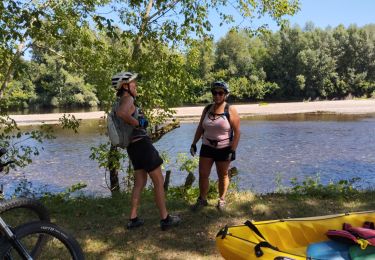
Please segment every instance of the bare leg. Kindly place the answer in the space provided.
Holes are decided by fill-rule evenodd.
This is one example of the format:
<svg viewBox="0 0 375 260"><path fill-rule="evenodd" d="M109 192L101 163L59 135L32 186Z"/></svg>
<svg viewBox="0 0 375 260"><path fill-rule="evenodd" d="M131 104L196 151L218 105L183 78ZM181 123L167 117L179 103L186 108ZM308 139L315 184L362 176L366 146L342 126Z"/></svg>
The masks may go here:
<svg viewBox="0 0 375 260"><path fill-rule="evenodd" d="M213 163L214 162L212 158L200 157L199 160L199 181L200 197L205 200L207 199L207 196L209 188L209 177Z"/></svg>
<svg viewBox="0 0 375 260"><path fill-rule="evenodd" d="M218 182L219 193L219 197L221 200L225 200L225 197L228 189L229 183L228 168L229 170L230 161L219 161L221 162L216 162L216 167L218 176L219 184Z"/></svg>
<svg viewBox="0 0 375 260"><path fill-rule="evenodd" d="M147 182L147 175L146 171L142 170L136 170L135 173L135 181L134 186L132 191L131 204L130 218L132 219L136 217L137 217L137 210L140 200L141 193Z"/></svg>
<svg viewBox="0 0 375 260"><path fill-rule="evenodd" d="M149 173L150 177L151 178L154 185L154 189L155 199L156 204L159 209L160 219L165 219L168 215L165 202L164 183L164 179L162 173L160 165L159 167Z"/></svg>

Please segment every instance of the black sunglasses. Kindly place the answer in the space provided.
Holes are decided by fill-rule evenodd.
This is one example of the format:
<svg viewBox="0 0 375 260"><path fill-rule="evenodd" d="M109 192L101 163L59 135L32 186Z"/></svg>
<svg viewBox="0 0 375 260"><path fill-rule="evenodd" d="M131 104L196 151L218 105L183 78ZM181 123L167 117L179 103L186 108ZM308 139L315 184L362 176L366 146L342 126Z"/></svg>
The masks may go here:
<svg viewBox="0 0 375 260"><path fill-rule="evenodd" d="M226 93L223 91L212 91L212 95L214 96L217 95L222 96Z"/></svg>

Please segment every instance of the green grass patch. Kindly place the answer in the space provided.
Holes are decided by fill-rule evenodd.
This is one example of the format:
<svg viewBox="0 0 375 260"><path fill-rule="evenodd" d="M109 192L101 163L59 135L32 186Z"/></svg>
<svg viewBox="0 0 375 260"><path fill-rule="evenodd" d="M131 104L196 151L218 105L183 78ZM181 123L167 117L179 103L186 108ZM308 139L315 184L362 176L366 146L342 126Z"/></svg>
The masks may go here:
<svg viewBox="0 0 375 260"><path fill-rule="evenodd" d="M139 211L139 216L145 219L145 225L135 230L127 230L125 227L130 209L130 194L122 193L106 198L92 198L84 197L72 198L66 195L48 196L41 199L50 210L52 221L72 233L81 244L87 259L218 259L220 255L215 245L215 238L218 231L227 224L232 225L242 224L248 219L260 221L274 219L317 216L350 212L370 210L375 209L375 191L371 190L360 191L353 188L355 180L343 181L321 185L319 177L314 177L302 181L292 180L292 187L286 188L280 187L277 192L270 194L255 194L251 192L241 192L237 191L234 178L227 199L228 206L226 212L218 212L215 207L218 195L215 182L210 183L209 206L196 213L190 211L190 207L194 202L199 193L197 188L170 187L167 193L167 203L170 213L177 214L182 218L181 226L162 232L159 225L159 213L155 205L152 190L145 190L142 195L142 199Z"/></svg>
<svg viewBox="0 0 375 260"><path fill-rule="evenodd" d="M220 257L215 245L215 237L220 228L227 224L231 225L242 224L248 219L261 220L296 217L304 217L374 209L375 204L374 200L375 192L371 191L358 192L354 198L305 195L299 197L295 194L281 193L262 195L257 195L250 192L229 192L228 197L228 207L226 212L222 213L215 210L216 199L209 199L209 206L196 213L191 212L189 207L194 201L183 199L178 199L174 196L168 196L168 208L170 212L181 216L182 222L179 227L164 232L160 230L158 210L155 206L152 192L147 191L143 194L139 214L145 221L145 225L135 230L129 230L125 228L128 218L130 199L128 194L120 194L111 198L80 198L65 200L50 198L44 200L51 213L52 221L70 231L79 241L88 259L215 259Z"/></svg>

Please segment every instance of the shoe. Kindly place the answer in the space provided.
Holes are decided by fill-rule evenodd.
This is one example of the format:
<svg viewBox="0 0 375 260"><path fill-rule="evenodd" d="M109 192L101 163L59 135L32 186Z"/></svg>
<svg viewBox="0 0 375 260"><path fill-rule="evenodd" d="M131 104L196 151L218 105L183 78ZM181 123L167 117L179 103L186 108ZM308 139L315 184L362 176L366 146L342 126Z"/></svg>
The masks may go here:
<svg viewBox="0 0 375 260"><path fill-rule="evenodd" d="M163 220L160 221L161 230L163 230L164 231L173 226L177 226L181 221L180 217L179 216L175 216L171 215L168 214L167 218Z"/></svg>
<svg viewBox="0 0 375 260"><path fill-rule="evenodd" d="M226 205L226 201L224 200L219 199L217 204L216 207L219 211L225 211Z"/></svg>
<svg viewBox="0 0 375 260"><path fill-rule="evenodd" d="M144 220L137 217L133 219L130 219L128 223L127 224L127 229L132 229L142 226L144 224Z"/></svg>
<svg viewBox="0 0 375 260"><path fill-rule="evenodd" d="M191 206L191 210L194 211L196 211L204 207L208 206L208 204L207 200L205 200L200 197L199 196L195 204Z"/></svg>

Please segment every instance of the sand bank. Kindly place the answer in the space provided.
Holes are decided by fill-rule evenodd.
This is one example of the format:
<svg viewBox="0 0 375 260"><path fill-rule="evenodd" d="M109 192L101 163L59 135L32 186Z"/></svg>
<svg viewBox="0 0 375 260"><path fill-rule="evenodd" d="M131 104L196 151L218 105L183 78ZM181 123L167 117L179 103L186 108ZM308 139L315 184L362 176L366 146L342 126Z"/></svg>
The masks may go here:
<svg viewBox="0 0 375 260"><path fill-rule="evenodd" d="M248 104L235 105L240 116L243 117L257 115L278 115L285 114L308 113L320 112L325 113L350 114L375 114L375 99L369 99L367 100L351 100L329 101L299 102L277 103L270 103ZM28 125L46 123L52 124L57 122L64 114L62 113L53 113L49 114L10 115L19 125ZM204 107L202 106L196 106L192 107L185 107L173 108L176 112L174 117L182 121L190 121L198 120ZM67 113L75 116L75 118L80 120L89 119L97 119L105 117L105 111L98 111L96 112L74 113Z"/></svg>

